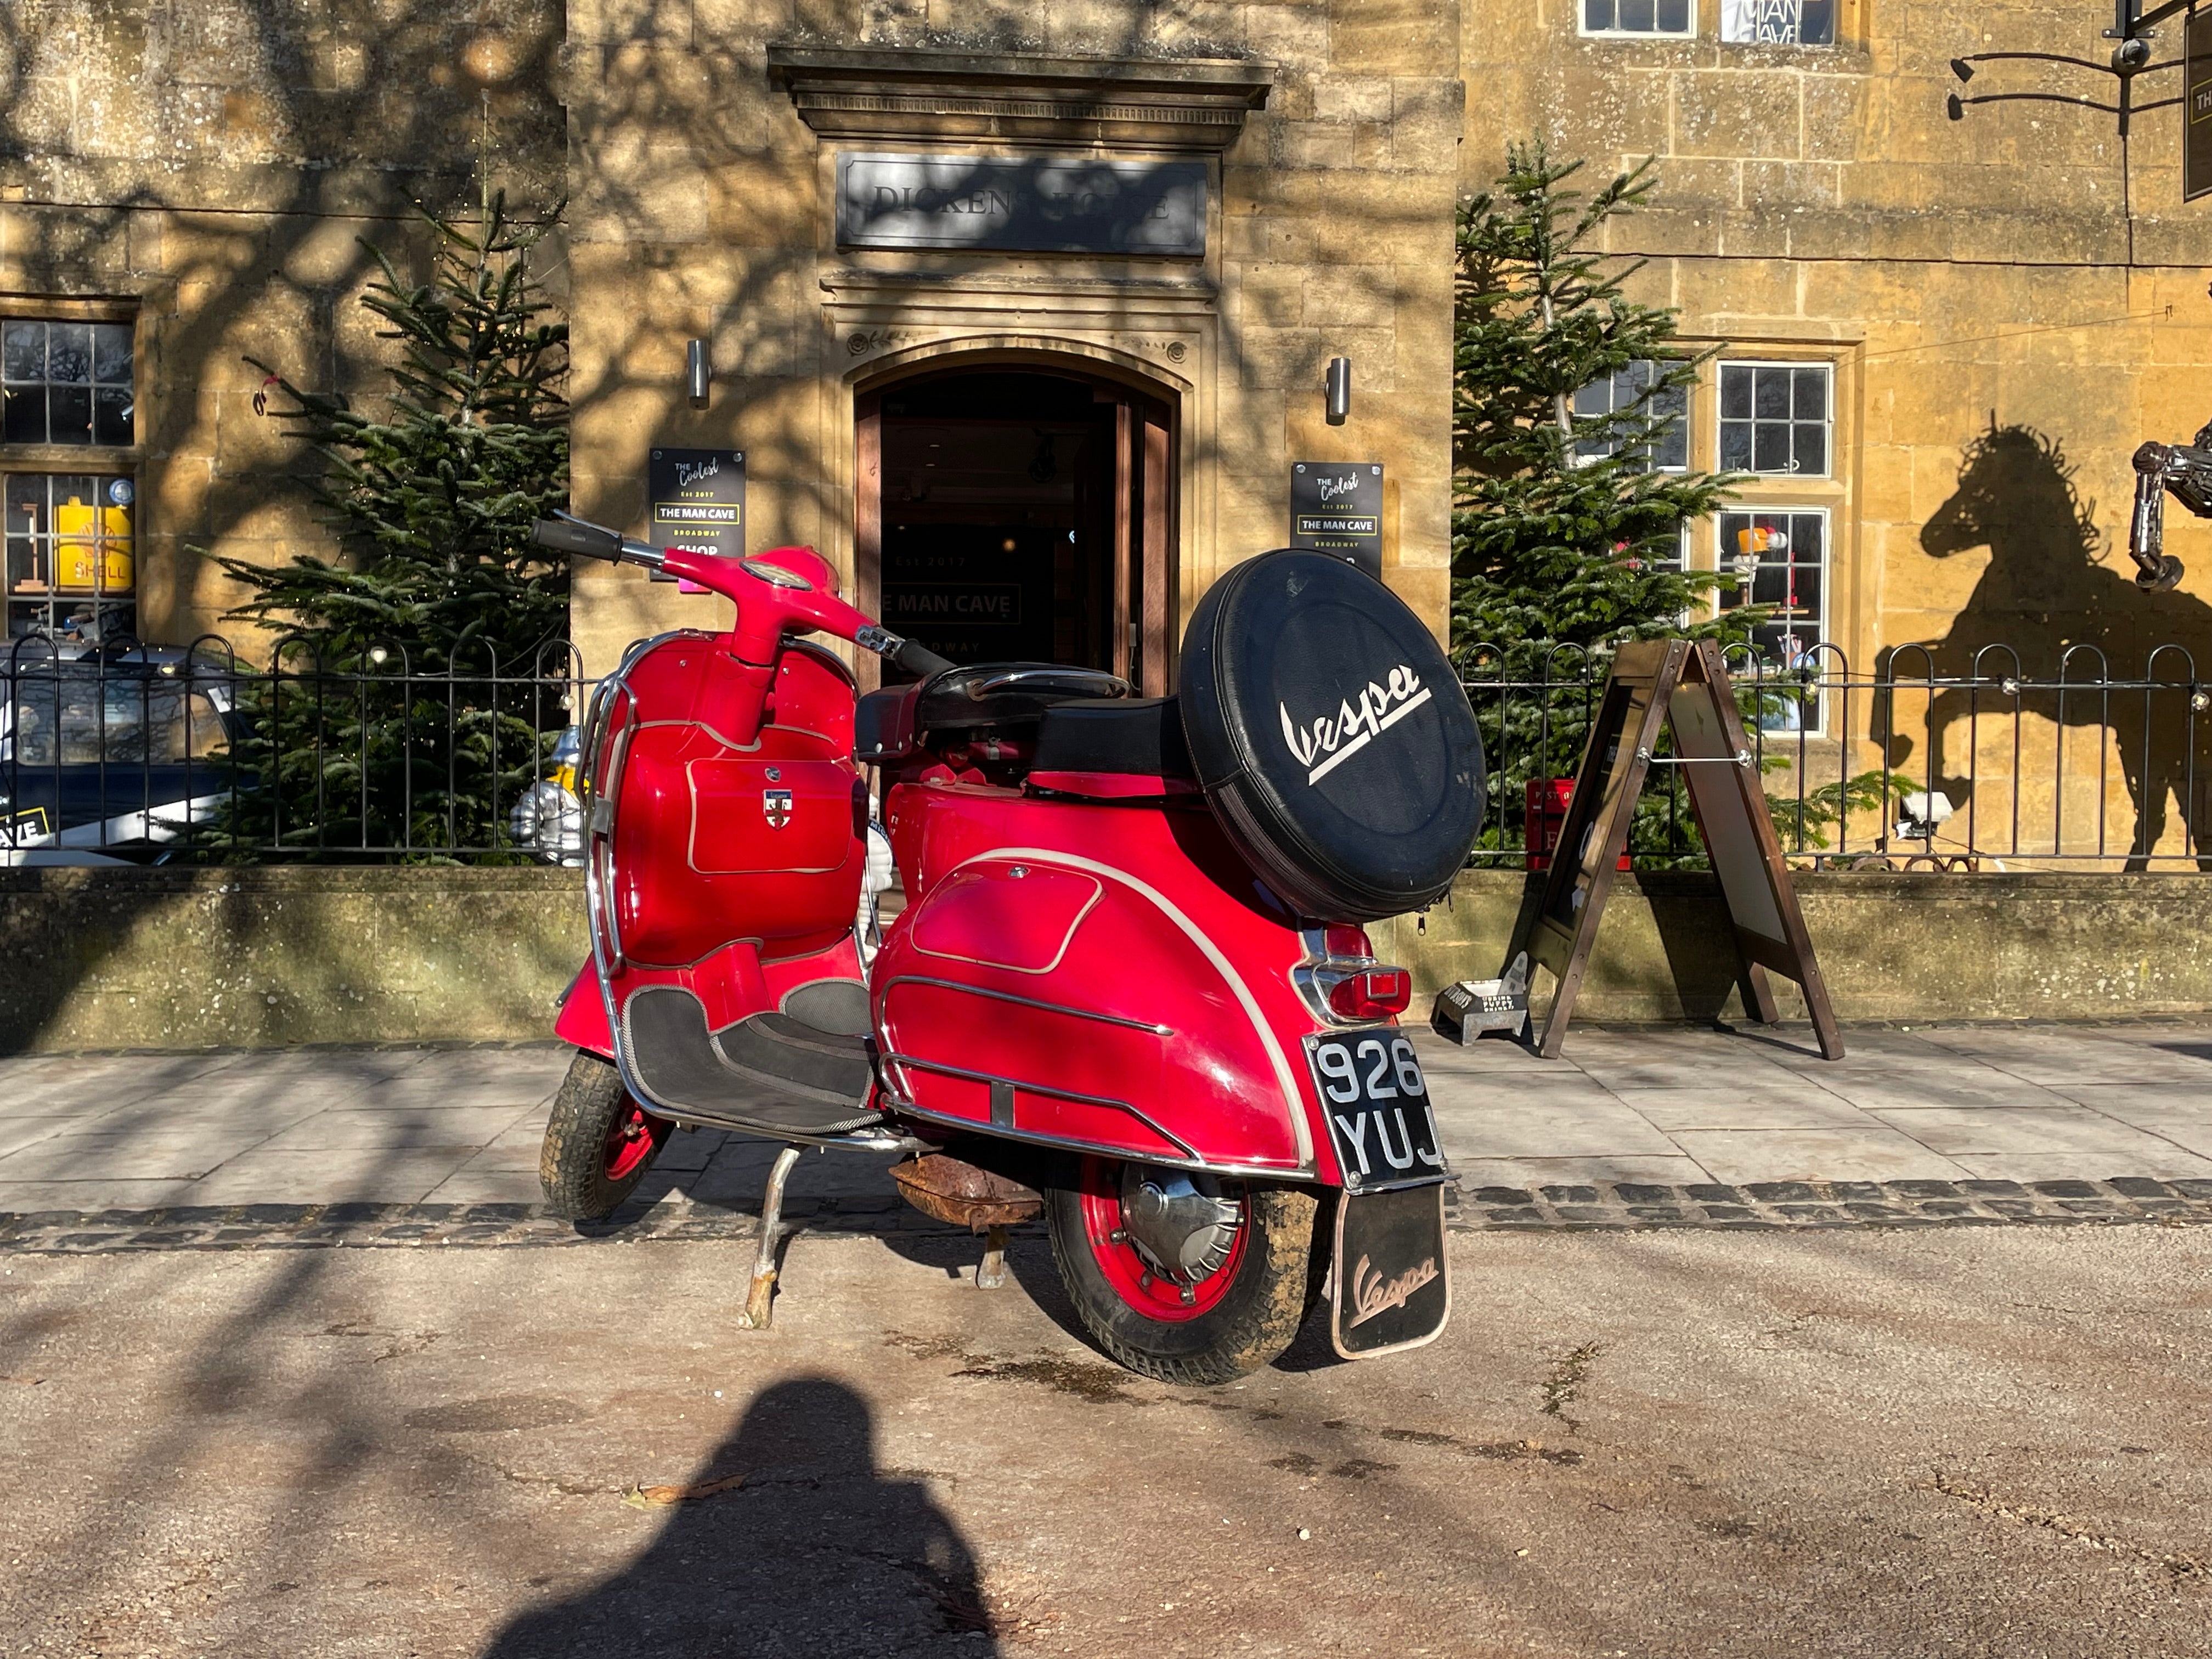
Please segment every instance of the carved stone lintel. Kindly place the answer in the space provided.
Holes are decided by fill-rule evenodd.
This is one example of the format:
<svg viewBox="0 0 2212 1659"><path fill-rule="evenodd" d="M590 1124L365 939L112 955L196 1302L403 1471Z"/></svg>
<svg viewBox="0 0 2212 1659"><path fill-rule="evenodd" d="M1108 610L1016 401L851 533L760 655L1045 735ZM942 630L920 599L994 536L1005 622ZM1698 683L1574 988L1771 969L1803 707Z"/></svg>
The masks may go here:
<svg viewBox="0 0 2212 1659"><path fill-rule="evenodd" d="M925 143L932 140L999 138L1157 150L1218 152L1237 138L1249 112L1265 106L1273 76L1271 64L1220 59L1124 59L996 56L934 51L771 46L768 56L769 77L788 92L801 118L823 138Z"/></svg>

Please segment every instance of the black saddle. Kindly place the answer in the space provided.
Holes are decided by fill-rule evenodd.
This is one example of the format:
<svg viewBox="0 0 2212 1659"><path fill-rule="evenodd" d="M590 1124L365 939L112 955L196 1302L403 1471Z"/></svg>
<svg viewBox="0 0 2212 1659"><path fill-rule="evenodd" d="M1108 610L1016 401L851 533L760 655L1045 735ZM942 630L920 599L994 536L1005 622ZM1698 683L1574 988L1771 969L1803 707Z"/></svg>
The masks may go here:
<svg viewBox="0 0 2212 1659"><path fill-rule="evenodd" d="M802 986L787 995L779 1012L757 1013L716 1030L709 1030L703 1005L692 992L679 987L653 985L633 993L623 1009L624 1052L634 1079L654 1104L668 1112L776 1136L827 1136L869 1127L882 1117L866 1105L873 1076L866 988L854 981L824 980Z"/></svg>
<svg viewBox="0 0 2212 1659"><path fill-rule="evenodd" d="M1033 766L1041 772L1195 778L1176 697L1061 702L1047 709L1040 724Z"/></svg>

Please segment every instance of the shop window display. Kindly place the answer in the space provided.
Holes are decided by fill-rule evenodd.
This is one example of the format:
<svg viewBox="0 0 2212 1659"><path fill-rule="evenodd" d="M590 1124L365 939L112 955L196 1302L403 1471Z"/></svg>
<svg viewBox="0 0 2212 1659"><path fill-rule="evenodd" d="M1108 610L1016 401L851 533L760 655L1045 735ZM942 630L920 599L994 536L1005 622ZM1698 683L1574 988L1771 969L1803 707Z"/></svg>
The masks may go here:
<svg viewBox="0 0 2212 1659"><path fill-rule="evenodd" d="M109 475L24 472L0 477L4 490L5 575L9 636L48 638L65 652L133 635L135 623L135 489L131 477Z"/></svg>

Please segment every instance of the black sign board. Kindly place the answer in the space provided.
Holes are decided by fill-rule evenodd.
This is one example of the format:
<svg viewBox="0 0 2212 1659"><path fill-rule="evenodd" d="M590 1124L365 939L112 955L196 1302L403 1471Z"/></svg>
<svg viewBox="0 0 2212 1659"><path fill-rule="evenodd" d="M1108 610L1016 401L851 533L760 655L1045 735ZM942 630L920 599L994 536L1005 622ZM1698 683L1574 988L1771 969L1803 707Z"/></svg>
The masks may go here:
<svg viewBox="0 0 2212 1659"><path fill-rule="evenodd" d="M1291 547L1328 553L1342 558L1379 580L1382 568L1382 530L1384 472L1381 462L1331 463L1305 461L1293 464L1291 488Z"/></svg>
<svg viewBox="0 0 2212 1659"><path fill-rule="evenodd" d="M1739 954L1745 1006L1755 1018L1771 1024L1779 1016L1762 969L1770 969L1800 983L1824 1057L1840 1059L1844 1048L1790 879L1718 644L1674 639L1631 642L1620 648L1604 690L1530 936L1530 952L1559 981L1540 1046L1547 1058L1559 1055L1646 774L1652 764L1682 766L1692 807L1726 905ZM1672 729L1674 755L1654 756L1662 724Z"/></svg>
<svg viewBox="0 0 2212 1659"><path fill-rule="evenodd" d="M2212 192L2212 10L2191 14L2185 26L2184 120L2184 200L2193 200Z"/></svg>
<svg viewBox="0 0 2212 1659"><path fill-rule="evenodd" d="M647 540L653 544L732 558L742 557L745 551L745 457L737 450L655 447L649 452ZM654 580L675 580L654 572ZM701 591L686 583L686 591Z"/></svg>
<svg viewBox="0 0 2212 1659"><path fill-rule="evenodd" d="M1205 252L1207 170L1204 162L1114 161L1080 156L988 156L842 153L837 155L836 234L841 246L1054 252L1197 258Z"/></svg>

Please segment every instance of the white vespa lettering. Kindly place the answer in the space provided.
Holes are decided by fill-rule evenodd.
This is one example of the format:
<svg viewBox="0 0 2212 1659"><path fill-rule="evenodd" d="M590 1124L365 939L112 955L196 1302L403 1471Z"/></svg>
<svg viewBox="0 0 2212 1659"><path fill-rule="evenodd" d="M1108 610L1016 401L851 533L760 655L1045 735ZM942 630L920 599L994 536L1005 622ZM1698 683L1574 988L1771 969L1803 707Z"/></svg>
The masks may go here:
<svg viewBox="0 0 2212 1659"><path fill-rule="evenodd" d="M1370 1266L1369 1259L1362 1255L1351 1277L1354 1316L1347 1323L1354 1327L1393 1308L1403 1306L1415 1292L1440 1276L1440 1270L1433 1256L1389 1281Z"/></svg>
<svg viewBox="0 0 2212 1659"><path fill-rule="evenodd" d="M1401 665L1390 670L1385 683L1369 682L1362 690L1357 708L1346 699L1334 717L1321 716L1307 726L1292 721L1285 703L1278 706L1286 744L1301 764L1309 768L1308 785L1311 786L1405 716L1431 700L1431 693L1408 666Z"/></svg>

